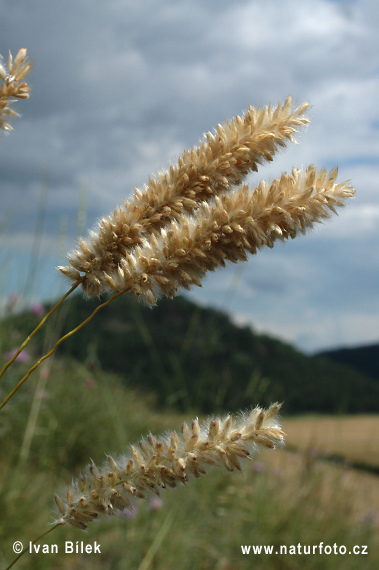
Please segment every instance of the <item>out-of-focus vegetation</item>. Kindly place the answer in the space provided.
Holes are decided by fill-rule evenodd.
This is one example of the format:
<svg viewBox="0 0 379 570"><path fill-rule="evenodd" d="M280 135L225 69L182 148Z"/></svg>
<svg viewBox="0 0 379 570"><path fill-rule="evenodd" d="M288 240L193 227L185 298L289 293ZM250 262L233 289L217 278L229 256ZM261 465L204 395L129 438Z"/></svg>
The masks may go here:
<svg viewBox="0 0 379 570"><path fill-rule="evenodd" d="M378 444L379 422L379 415L329 416L317 416L296 417L290 418L286 423L287 442L314 457L322 457L336 461L344 460L357 468L374 472L379 475L379 448Z"/></svg>
<svg viewBox="0 0 379 570"><path fill-rule="evenodd" d="M343 348L325 351L320 353L319 354L339 363L350 366L359 371L363 372L368 376L379 380L379 343L375 344L355 347Z"/></svg>
<svg viewBox="0 0 379 570"><path fill-rule="evenodd" d="M265 569L377 568L379 560L378 529L379 495L376 477L349 469L346 463L321 462L313 453L296 453L283 450L270 450L260 455L240 473L213 472L187 486L162 493L160 498L140 502L138 510L107 521L91 524L87 533L71 528L58 528L43 540L40 544L58 544L59 554L26 554L17 565L21 569L81 568L144 569L230 569L258 567ZM48 528L55 493L77 476L90 457L101 463L106 452L117 455L149 431L158 434L167 429L180 429L183 419L192 419L195 409L189 415L157 410L153 396L145 394L143 398L131 387L125 388L123 379L102 370L93 362L81 362L61 357L40 370L7 405L0 417L1 448L0 467L0 507L2 523L0 527L0 566L4 567L14 558L12 543L20 539L25 545ZM345 545L348 552L355 545L367 545L368 555L242 555L241 545L275 545L315 545L322 542L326 545ZM302 435L309 424L309 418L295 418L296 429L284 406L283 428L290 427L289 445L302 445ZM64 541L81 541L92 545L95 540L101 545L101 554L64 554ZM8 390L26 369L29 363L17 362L10 369L1 390ZM341 431L342 437L348 442L348 432Z"/></svg>
<svg viewBox="0 0 379 570"><path fill-rule="evenodd" d="M157 306L152 310L136 302L132 295L124 295L98 313L84 328L60 346L57 354L65 354L87 364L100 364L103 370L119 373L125 386L138 388L148 394L154 393L157 404L187 412L194 408L208 414L222 410L234 411L249 405L253 402L266 406L275 401L285 401L287 413L317 412L326 413L371 413L379 411L379 381L347 366L333 362L323 357L309 357L290 345L268 336L254 333L249 327L236 327L225 313L200 307L183 298L171 300L161 299ZM59 326L60 316L54 317L45 347L38 339L32 349L35 355L39 355L57 340L56 331L68 332L88 316L98 304L98 300L86 300L80 295L74 295L62 309L65 318ZM8 345L10 349L16 335L22 340L37 322L32 312L13 317L5 325L9 330Z"/></svg>
<svg viewBox="0 0 379 570"><path fill-rule="evenodd" d="M145 308L126 295L99 313L83 330L59 348L57 353L33 374L0 414L1 457L0 506L0 567L13 561L12 543L19 539L26 545L49 527L54 494L70 482L91 459L100 464L107 452L117 456L148 432L159 434L168 429L180 429L181 422L202 414L283 400L283 428L287 433L287 449L262 453L240 474L214 471L202 479L139 504L134 513L124 513L116 519L91 524L87 533L70 528L59 528L42 540L41 544L57 544L59 554L26 554L18 564L18 568L39 569L51 568L174 569L230 569L251 567L292 569L378 567L379 492L376 475L350 468L355 462L377 470L378 458L373 443L379 416L342 416L343 412L377 411L379 387L375 380L326 359L308 357L280 341L235 326L225 314L201 308L182 298L162 302L153 310ZM97 304L78 295L65 304L19 357L0 382L2 400L37 358L48 350L60 336L81 322ZM356 545L367 545L368 555L242 555L241 545L307 546L345 544L348 553ZM32 310L3 319L0 338L1 355L6 357L38 323L44 308L36 305ZM65 541L101 544L101 554L64 554ZM305 411L338 412L337 416L288 416Z"/></svg>

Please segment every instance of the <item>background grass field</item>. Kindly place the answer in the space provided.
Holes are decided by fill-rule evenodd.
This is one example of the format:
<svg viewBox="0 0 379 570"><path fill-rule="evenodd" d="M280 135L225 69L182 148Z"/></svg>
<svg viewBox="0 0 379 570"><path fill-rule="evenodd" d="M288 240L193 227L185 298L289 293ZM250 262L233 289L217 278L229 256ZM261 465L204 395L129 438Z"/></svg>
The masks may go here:
<svg viewBox="0 0 379 570"><path fill-rule="evenodd" d="M378 529L379 495L377 476L350 467L350 462L356 460L376 465L378 457L372 447L373 435L379 427L379 416L347 417L287 417L284 404L282 421L290 450L264 451L241 473L225 473L217 470L200 480L192 481L189 486L162 493L160 498L141 503L135 513L126 513L119 518L92 524L86 533L70 528L59 528L40 542L59 545L60 554L27 554L19 563L19 568L38 569L57 568L172 569L176 568L191 569L277 568L286 569L309 568L377 568L379 561ZM159 411L152 398L125 387L117 376L91 369L69 358L58 358L34 377L4 410L0 418L2 449L0 464L0 507L2 523L0 527L0 566L4 567L13 560L12 544L16 539L26 543L45 531L50 520L54 494L69 482L91 458L101 464L105 453L119 454L148 431L158 434L168 429L180 429L183 419L191 419L197 412L185 416L176 412ZM348 551L355 545L368 545L368 556L340 555L242 555L240 545L315 545L322 542L326 545L345 545ZM101 543L101 554L63 554L65 540ZM6 384L11 385L27 365L18 362L6 379ZM326 460L321 457L336 450L345 460Z"/></svg>
<svg viewBox="0 0 379 570"><path fill-rule="evenodd" d="M358 467L379 468L379 448L378 444L379 420L379 415L330 416L316 416L297 417L286 420L287 444L295 446L299 449L315 456L320 455L343 459L348 463L355 463Z"/></svg>

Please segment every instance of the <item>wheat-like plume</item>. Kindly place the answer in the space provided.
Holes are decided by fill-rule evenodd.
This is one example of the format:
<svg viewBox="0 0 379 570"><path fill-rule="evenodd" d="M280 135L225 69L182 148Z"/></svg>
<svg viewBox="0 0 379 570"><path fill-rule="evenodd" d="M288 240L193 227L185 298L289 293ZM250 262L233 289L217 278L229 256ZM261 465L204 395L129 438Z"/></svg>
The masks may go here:
<svg viewBox="0 0 379 570"><path fill-rule="evenodd" d="M267 410L257 407L249 413L242 413L234 420L230 414L222 419L215 418L201 425L196 418L189 427L184 421L180 435L175 431L161 438L157 438L150 434L135 446L131 445L129 454L116 459L108 455L106 463L99 469L93 462L85 468L85 474L71 484L63 498L57 494L55 500L61 516L54 523L63 525L67 524L85 530L89 522L103 515L116 515L125 509L132 509L136 500L145 498L152 493L159 494L161 489L172 488L206 474L211 467L220 466L230 471L242 469L241 460L251 459L256 451L265 448L273 448L283 443L285 434L280 428L277 417L281 404L275 403Z"/></svg>
<svg viewBox="0 0 379 570"><path fill-rule="evenodd" d="M8 64L8 73L3 63L0 55L0 78L3 82L0 88L0 129L7 131L12 130L11 126L7 121L9 117L19 116L10 106L15 100L15 98L21 99L25 99L29 97L30 87L23 80L32 68L32 62L27 62L27 50L21 48L14 59L9 51Z"/></svg>
<svg viewBox="0 0 379 570"><path fill-rule="evenodd" d="M151 179L143 191L136 189L133 199L114 211L109 217L101 220L98 230L91 232L87 240L79 240L79 249L67 257L71 265L58 268L75 282L82 272L86 274L82 286L88 295L99 294L107 288L105 274L111 274L117 270L121 262L132 248L141 243L145 237L159 233L162 227L173 220L192 213L201 202L210 200L233 187L239 185L249 171L256 171L262 161L271 161L278 147L284 146L288 140L293 141L293 134L298 128L309 121L304 115L309 103L305 103L296 109L292 109L290 96L283 105L279 104L274 108L269 107L256 109L251 106L243 117L237 116L223 125L218 125L215 134L207 133L205 141L197 148L184 152L179 158L177 165Z"/></svg>
<svg viewBox="0 0 379 570"><path fill-rule="evenodd" d="M328 173L324 170L317 172L312 164L305 172L293 170L291 175L285 174L268 185L263 181L252 193L246 185L234 191L214 198L213 203L203 202L191 217L183 215L162 229L158 235L152 235L119 261L118 270L105 276L106 283L114 291L132 291L138 296L142 295L148 303L155 304L157 295L162 292L170 298L176 295L179 288L189 289L193 284L200 286L205 273L225 264L226 260L234 262L247 260L247 253L253 254L263 246L273 247L275 241L293 238L300 232L304 232L316 222L328 217L335 207L343 205L342 200L353 195L353 189L344 182L336 184L337 168Z"/></svg>

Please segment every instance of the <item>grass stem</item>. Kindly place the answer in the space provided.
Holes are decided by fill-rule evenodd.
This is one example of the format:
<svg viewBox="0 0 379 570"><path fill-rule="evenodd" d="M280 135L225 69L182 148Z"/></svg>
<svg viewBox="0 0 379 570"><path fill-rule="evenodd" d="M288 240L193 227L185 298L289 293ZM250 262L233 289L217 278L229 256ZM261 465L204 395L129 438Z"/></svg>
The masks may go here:
<svg viewBox="0 0 379 570"><path fill-rule="evenodd" d="M58 523L49 529L44 533L31 542L31 544L35 544L37 542L42 538L51 532L56 528L59 526L62 526L61 523ZM13 561L5 570L9 570L25 553L29 551L29 544L27 547L22 550L22 551Z"/></svg>
<svg viewBox="0 0 379 570"><path fill-rule="evenodd" d="M35 369L39 367L42 362L51 356L62 342L73 335L90 321L100 309L108 305L113 301L124 293L125 293L125 290L121 290L113 295L110 299L98 306L91 314L88 318L83 321L76 327L69 332L58 340L52 349L38 360L33 367L32 366L25 375L3 401L0 405L1 410L5 405L11 398L19 389L28 378ZM38 328L40 328L42 321L41 322ZM78 286L79 282L75 285ZM64 299L62 297L61 301ZM56 306L54 310L58 307ZM12 363L10 362L8 365Z"/></svg>
<svg viewBox="0 0 379 570"><path fill-rule="evenodd" d="M60 306L64 301L79 285L84 279L84 277L77 280L69 290L61 298L56 304L42 319L39 324L25 340L19 348L15 353L4 366L0 371L0 379L11 364L15 361L17 357L27 345L35 334L39 331L48 319Z"/></svg>

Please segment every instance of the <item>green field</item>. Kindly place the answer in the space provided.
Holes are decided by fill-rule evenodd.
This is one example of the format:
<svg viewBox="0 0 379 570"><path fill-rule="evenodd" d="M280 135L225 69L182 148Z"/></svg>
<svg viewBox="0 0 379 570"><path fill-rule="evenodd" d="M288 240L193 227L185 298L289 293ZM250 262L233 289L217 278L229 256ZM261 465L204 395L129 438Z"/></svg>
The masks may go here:
<svg viewBox="0 0 379 570"><path fill-rule="evenodd" d="M26 554L15 567L29 569L67 568L158 569L220 569L257 568L261 569L334 568L377 568L379 563L379 494L377 477L349 467L348 460L359 458L364 462L377 464L377 456L371 445L379 417L286 417L284 404L282 422L291 451L270 449L260 455L240 473L228 473L216 470L184 487L161 493L162 497L140 502L137 511L92 524L86 533L73 528L58 528L40 543L57 545L59 554ZM59 359L33 377L4 409L0 419L2 450L0 462L0 504L2 524L0 528L0 567L4 568L13 560L12 545L18 539L25 545L47 529L50 522L54 494L76 477L90 457L101 464L106 452L117 455L127 450L127 442L134 442L149 431L158 434L169 428L179 430L183 419L190 420L195 416L162 411L155 407L153 399L124 388L117 377L87 368L78 362ZM240 545L306 546L320 544L346 546L348 552L354 545L367 545L368 555L242 554ZM101 544L101 554L67 554L63 553L65 541ZM17 364L12 368L3 387L4 391L16 382L25 365ZM344 453L347 462L324 461L318 451Z"/></svg>

